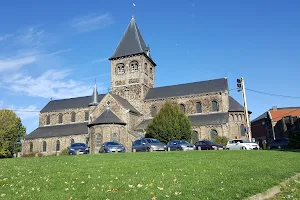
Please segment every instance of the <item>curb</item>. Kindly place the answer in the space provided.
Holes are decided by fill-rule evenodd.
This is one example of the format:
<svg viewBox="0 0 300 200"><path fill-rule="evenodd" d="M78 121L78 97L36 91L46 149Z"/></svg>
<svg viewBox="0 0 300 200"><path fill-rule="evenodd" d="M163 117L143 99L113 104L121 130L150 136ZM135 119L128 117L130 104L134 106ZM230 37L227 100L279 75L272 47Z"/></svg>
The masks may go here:
<svg viewBox="0 0 300 200"><path fill-rule="evenodd" d="M280 184L269 189L265 192L257 194L246 199L249 200L265 200L273 197L281 192L281 188L285 186L291 181L296 180L294 179L300 178L300 173L297 173L297 174L281 182Z"/></svg>

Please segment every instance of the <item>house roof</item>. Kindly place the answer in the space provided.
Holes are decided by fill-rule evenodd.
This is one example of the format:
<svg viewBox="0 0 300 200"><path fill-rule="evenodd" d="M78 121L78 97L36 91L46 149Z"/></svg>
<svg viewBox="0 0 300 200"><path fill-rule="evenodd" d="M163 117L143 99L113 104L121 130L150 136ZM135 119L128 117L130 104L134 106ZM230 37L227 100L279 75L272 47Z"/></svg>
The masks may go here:
<svg viewBox="0 0 300 200"><path fill-rule="evenodd" d="M300 107L283 107L281 108L270 109L259 116L253 120L251 121L254 122L255 122L265 118L268 118L268 112L269 112L271 116L270 117L274 123L282 119L283 117L288 116L300 116Z"/></svg>
<svg viewBox="0 0 300 200"><path fill-rule="evenodd" d="M84 96L86 97L81 97L65 99L57 100L52 100L40 111L41 113L54 111L57 110L69 109L80 108L88 107L91 102L93 101L93 97L91 96ZM100 102L106 94L99 94L98 97L98 101Z"/></svg>
<svg viewBox="0 0 300 200"><path fill-rule="evenodd" d="M149 56L147 56L146 51L150 49L147 47L141 34L134 18L132 18L129 24L126 29L125 33L123 35L114 53L110 59L110 60L116 58L142 53L144 54L153 62L151 58L149 54L148 53Z"/></svg>
<svg viewBox="0 0 300 200"><path fill-rule="evenodd" d="M128 109L132 112L140 115L141 113L131 104L125 99L121 97L118 95L111 93L109 94L114 98L126 109Z"/></svg>
<svg viewBox="0 0 300 200"><path fill-rule="evenodd" d="M36 129L29 134L25 136L25 139L48 138L51 137L59 137L63 136L76 135L87 134L88 132L88 130L87 123L73 123L71 124L62 125L48 126L40 127Z"/></svg>
<svg viewBox="0 0 300 200"><path fill-rule="evenodd" d="M228 122L228 113L226 112L220 112L216 113L203 114L191 115L187 117L190 119L191 123L192 126L209 125L215 125L224 124ZM151 117L150 119L146 119L141 122L135 129L136 130L141 130L146 129L146 128L148 124L152 119Z"/></svg>
<svg viewBox="0 0 300 200"><path fill-rule="evenodd" d="M294 108L277 108L277 110L270 110L271 118L273 122L276 122L282 119L283 117L288 116L300 116L300 110L299 106L298 108L296 107L292 107Z"/></svg>
<svg viewBox="0 0 300 200"><path fill-rule="evenodd" d="M225 78L221 78L219 79L209 80L197 82L183 84L167 86L161 87L151 88L146 95L145 100L160 99L168 98L171 97L184 96L189 95L206 93L215 92L219 92L228 90L228 86L227 79Z"/></svg>
<svg viewBox="0 0 300 200"><path fill-rule="evenodd" d="M116 124L125 125L126 123L124 122L119 118L109 109L108 109L102 113L97 119L92 122L93 123L88 124L88 126L92 126L102 124Z"/></svg>

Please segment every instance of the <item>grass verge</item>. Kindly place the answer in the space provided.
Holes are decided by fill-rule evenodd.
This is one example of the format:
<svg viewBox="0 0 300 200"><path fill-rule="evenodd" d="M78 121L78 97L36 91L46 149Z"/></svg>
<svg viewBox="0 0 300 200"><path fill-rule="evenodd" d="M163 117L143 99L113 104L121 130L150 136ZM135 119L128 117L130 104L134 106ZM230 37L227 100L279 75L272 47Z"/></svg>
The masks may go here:
<svg viewBox="0 0 300 200"><path fill-rule="evenodd" d="M107 199L111 200L122 199L172 199L241 199L264 191L271 187L280 183L283 179L293 176L296 172L300 172L300 153L273 151L192 151L190 152L164 152L142 153L108 154L30 158L21 158L0 160L0 199L37 199L41 200L78 199Z"/></svg>

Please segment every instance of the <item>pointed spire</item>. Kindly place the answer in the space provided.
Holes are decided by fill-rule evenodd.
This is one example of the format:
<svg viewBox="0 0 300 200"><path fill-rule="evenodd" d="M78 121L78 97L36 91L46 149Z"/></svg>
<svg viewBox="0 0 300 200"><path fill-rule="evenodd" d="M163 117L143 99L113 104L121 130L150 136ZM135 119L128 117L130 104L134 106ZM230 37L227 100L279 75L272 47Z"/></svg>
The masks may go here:
<svg viewBox="0 0 300 200"><path fill-rule="evenodd" d="M92 96L93 100L90 104L90 106L93 106L98 105L98 96L97 87L96 83L95 83Z"/></svg>
<svg viewBox="0 0 300 200"><path fill-rule="evenodd" d="M113 55L110 59L137 54L142 53L147 53L145 52L146 48L147 48L143 38L137 26L137 25L133 15L132 18L122 38L115 51Z"/></svg>

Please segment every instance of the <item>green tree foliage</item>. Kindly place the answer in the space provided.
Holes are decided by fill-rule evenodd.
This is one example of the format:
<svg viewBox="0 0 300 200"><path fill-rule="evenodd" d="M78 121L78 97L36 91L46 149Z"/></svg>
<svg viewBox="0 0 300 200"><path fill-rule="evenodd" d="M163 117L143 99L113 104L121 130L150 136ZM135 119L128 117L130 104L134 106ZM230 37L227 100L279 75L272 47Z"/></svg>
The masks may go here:
<svg viewBox="0 0 300 200"><path fill-rule="evenodd" d="M177 104L170 102L166 102L160 110L154 117L152 121L149 123L146 129L146 137L151 137L159 140L164 143L166 143L172 140L178 139L179 140L186 140L190 141L191 139L191 123L188 117L181 111L179 106Z"/></svg>
<svg viewBox="0 0 300 200"><path fill-rule="evenodd" d="M213 136L211 140L216 143L221 145L226 146L228 141L228 138L224 136Z"/></svg>
<svg viewBox="0 0 300 200"><path fill-rule="evenodd" d="M13 111L5 109L1 110L0 111L0 157L12 157L14 153L17 153L20 149L20 143L17 143L25 136L26 132L26 128L22 125L21 120Z"/></svg>
<svg viewBox="0 0 300 200"><path fill-rule="evenodd" d="M288 147L294 149L300 149L300 132L290 132L289 135L289 142Z"/></svg>

